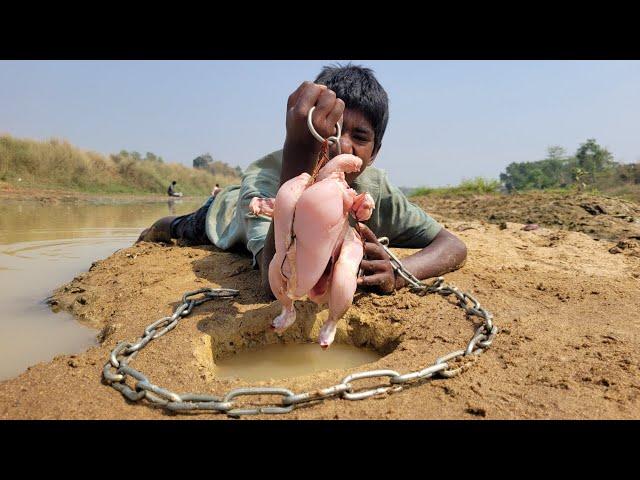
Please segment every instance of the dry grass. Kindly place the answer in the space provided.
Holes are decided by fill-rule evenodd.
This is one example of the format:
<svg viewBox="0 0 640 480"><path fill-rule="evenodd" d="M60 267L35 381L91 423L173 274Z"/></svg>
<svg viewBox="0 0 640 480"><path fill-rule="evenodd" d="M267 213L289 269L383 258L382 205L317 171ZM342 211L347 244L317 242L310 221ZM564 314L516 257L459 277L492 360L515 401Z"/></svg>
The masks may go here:
<svg viewBox="0 0 640 480"><path fill-rule="evenodd" d="M0 181L19 186L42 188L57 188L96 193L146 193L165 194L171 180L177 180L177 189L187 195L207 195L217 182L222 186L240 182L239 176L214 175L204 170L190 168L179 164L168 164L158 161L135 159L129 156L117 155L105 156L94 152L82 150L63 140L53 139L43 142L26 139L18 139L8 135L0 135Z"/></svg>

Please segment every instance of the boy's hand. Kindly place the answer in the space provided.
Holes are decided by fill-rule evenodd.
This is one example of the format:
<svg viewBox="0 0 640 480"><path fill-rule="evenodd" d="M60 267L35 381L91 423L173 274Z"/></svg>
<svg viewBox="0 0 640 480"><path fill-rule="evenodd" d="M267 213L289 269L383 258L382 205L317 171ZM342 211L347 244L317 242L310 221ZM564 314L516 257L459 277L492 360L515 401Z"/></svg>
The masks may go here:
<svg viewBox="0 0 640 480"><path fill-rule="evenodd" d="M395 273L390 262L390 258L378 241L376 236L367 226L362 223L358 223L358 230L364 242L365 259L362 260L360 266L365 274L357 279L358 286L375 286L381 293L390 293L394 291L396 287L396 280Z"/></svg>
<svg viewBox="0 0 640 480"><path fill-rule="evenodd" d="M307 124L307 117L310 109L315 105L316 109L313 114L313 124L317 132L325 138L336 134L336 126L344 111L345 105L343 101L337 98L335 93L323 85L319 85L309 81L305 81L289 96L287 104L287 116L286 120L287 142L308 146L318 153L322 144L316 140L309 131Z"/></svg>

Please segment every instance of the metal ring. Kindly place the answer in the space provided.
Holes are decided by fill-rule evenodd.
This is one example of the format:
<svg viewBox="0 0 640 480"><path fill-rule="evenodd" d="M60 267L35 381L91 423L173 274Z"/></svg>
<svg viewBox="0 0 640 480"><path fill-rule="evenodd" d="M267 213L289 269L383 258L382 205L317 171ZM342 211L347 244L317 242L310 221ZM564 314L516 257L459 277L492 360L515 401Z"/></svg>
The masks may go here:
<svg viewBox="0 0 640 480"><path fill-rule="evenodd" d="M323 142L326 140L318 134L313 125L312 118L313 113L316 107L314 105L309 111L307 119L307 124L310 132L318 141ZM337 135L328 137L327 139L330 143L334 142L337 143L338 149L340 152L340 142L339 142L341 135L341 128L340 123L336 123Z"/></svg>

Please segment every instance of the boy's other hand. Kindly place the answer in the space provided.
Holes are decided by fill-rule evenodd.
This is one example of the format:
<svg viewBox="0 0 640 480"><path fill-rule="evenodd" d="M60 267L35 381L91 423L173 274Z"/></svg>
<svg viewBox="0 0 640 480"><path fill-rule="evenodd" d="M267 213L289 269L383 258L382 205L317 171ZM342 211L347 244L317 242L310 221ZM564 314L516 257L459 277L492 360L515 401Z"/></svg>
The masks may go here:
<svg viewBox="0 0 640 480"><path fill-rule="evenodd" d="M366 286L373 287L382 293L390 293L394 291L396 287L396 277L389 256L379 242L376 236L367 226L362 223L358 223L358 230L364 242L364 249L365 257L361 262L360 266L364 274L357 279L357 284L361 286Z"/></svg>
<svg viewBox="0 0 640 480"><path fill-rule="evenodd" d="M315 106L316 108L313 114L313 124L317 132L325 138L336 134L336 125L342 116L345 106L344 102L336 97L336 93L323 85L319 85L309 81L305 81L288 97L286 122L287 142L308 146L318 153L322 144L310 134L307 124L307 117L310 109Z"/></svg>

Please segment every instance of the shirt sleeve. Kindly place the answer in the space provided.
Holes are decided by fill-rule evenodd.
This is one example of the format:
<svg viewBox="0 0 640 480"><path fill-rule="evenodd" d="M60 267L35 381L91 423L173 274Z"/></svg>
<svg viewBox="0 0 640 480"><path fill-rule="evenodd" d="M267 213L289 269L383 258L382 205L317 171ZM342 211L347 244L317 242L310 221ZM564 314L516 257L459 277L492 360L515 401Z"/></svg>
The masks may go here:
<svg viewBox="0 0 640 480"><path fill-rule="evenodd" d="M254 168L248 169L242 180L237 209L237 219L244 224L245 244L247 248L253 255L253 267L257 264L256 257L263 248L272 220L266 216L256 216L250 213L249 204L254 197L267 198L275 198L277 193L280 179L281 159L278 155L272 154L259 161Z"/></svg>
<svg viewBox="0 0 640 480"><path fill-rule="evenodd" d="M374 231L379 237L387 236L391 247L408 248L423 248L430 244L442 228L440 224L420 208L409 201L403 192L397 187L386 181L386 174L381 191L378 221L378 231Z"/></svg>
<svg viewBox="0 0 640 480"><path fill-rule="evenodd" d="M279 184L281 164L281 152L274 152L253 163L247 168L240 185L226 187L217 194L207 213L206 226L207 234L212 243L224 250L228 250L238 244L244 245L253 255L253 267L257 265L256 256L263 248L271 223L271 218L264 216L257 216L250 214L249 205L253 197L275 198Z"/></svg>

